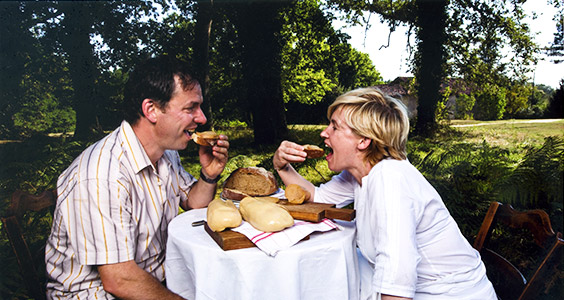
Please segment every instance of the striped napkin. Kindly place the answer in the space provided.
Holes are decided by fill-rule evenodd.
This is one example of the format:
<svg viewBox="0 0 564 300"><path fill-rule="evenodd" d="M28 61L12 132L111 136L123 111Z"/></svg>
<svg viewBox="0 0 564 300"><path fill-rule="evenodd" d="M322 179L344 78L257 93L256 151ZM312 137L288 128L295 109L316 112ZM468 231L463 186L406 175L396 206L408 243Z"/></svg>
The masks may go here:
<svg viewBox="0 0 564 300"><path fill-rule="evenodd" d="M294 225L279 232L265 232L257 230L245 220L238 228L232 228L231 230L236 231L243 234L253 242L257 247L270 256L274 256L281 250L289 248L313 232L326 232L334 229L341 230L342 228L338 224L327 218L318 223L315 223L298 220L294 220Z"/></svg>

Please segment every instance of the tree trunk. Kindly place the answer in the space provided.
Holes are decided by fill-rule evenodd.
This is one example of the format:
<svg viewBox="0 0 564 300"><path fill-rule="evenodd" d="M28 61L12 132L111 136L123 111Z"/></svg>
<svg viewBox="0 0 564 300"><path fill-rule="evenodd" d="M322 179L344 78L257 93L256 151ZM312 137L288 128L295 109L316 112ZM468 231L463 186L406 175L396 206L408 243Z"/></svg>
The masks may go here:
<svg viewBox="0 0 564 300"><path fill-rule="evenodd" d="M195 29L194 53L192 63L201 85L203 100L202 109L208 120L206 124L202 126L202 130L209 130L213 129L213 120L211 104L209 96L210 81L209 74L209 44L212 21L213 5L213 0L199 0Z"/></svg>
<svg viewBox="0 0 564 300"><path fill-rule="evenodd" d="M60 40L64 49L68 56L69 66L69 71L74 91L73 103L72 105L76 113L76 126L74 137L77 140L85 140L93 137L91 135L102 130L97 127L97 115L96 104L99 100L96 91L96 81L98 77L98 70L94 57L93 48L90 42L90 34L92 30L93 23L90 6L83 3L77 3L72 2L60 2L60 6L64 12L63 28L63 32Z"/></svg>
<svg viewBox="0 0 564 300"><path fill-rule="evenodd" d="M281 28L281 24L278 15L279 9L286 3L281 2L255 2L238 5L238 18L237 23L241 40L244 48L242 63L244 85L253 120L254 140L256 144L274 144L287 137L288 132L285 115L281 83L281 43L278 38Z"/></svg>
<svg viewBox="0 0 564 300"><path fill-rule="evenodd" d="M418 98L417 119L415 133L421 136L430 136L436 131L437 127L435 116L437 105L440 98L440 91L441 83L444 79L445 69L444 65L446 60L444 46L446 35L445 31L446 25L446 9L448 0L416 0L418 31L418 47L420 58L419 68L417 68L416 77L418 85Z"/></svg>

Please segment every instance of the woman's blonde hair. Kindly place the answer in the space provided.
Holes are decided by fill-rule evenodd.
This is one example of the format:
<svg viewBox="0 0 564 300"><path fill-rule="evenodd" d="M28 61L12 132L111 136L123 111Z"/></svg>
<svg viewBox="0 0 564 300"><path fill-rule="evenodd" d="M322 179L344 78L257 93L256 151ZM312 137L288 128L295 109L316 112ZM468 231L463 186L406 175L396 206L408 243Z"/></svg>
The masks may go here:
<svg viewBox="0 0 564 300"><path fill-rule="evenodd" d="M406 147L409 130L409 120L406 107L402 102L394 98L387 96L375 88L359 88L345 93L340 96L329 106L327 114L328 120L337 109L341 109L345 121L355 134L372 140L371 144L366 150L364 159L368 161L372 166L388 156L399 160L406 159Z"/></svg>

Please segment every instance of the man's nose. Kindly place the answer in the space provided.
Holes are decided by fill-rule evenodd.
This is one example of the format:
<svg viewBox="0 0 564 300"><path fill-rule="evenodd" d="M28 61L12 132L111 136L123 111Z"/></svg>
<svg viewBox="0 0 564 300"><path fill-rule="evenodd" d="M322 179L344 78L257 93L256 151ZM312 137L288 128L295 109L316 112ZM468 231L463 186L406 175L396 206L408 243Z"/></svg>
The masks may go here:
<svg viewBox="0 0 564 300"><path fill-rule="evenodd" d="M207 121L207 119L201 108L198 108L198 111L196 117L194 119L195 122L199 124L205 124Z"/></svg>

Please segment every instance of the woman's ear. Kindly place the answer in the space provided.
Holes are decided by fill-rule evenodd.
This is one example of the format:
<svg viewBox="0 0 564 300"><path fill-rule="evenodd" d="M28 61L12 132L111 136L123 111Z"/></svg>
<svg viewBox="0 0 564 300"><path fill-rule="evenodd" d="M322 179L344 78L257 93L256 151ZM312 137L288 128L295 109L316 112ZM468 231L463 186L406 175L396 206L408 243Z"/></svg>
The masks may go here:
<svg viewBox="0 0 564 300"><path fill-rule="evenodd" d="M152 123L155 123L157 119L157 111L158 109L156 105L152 99L143 99L142 106L143 115Z"/></svg>
<svg viewBox="0 0 564 300"><path fill-rule="evenodd" d="M359 150L363 150L367 149L370 145L372 141L370 138L362 137L364 138L361 138L358 144L358 148Z"/></svg>

